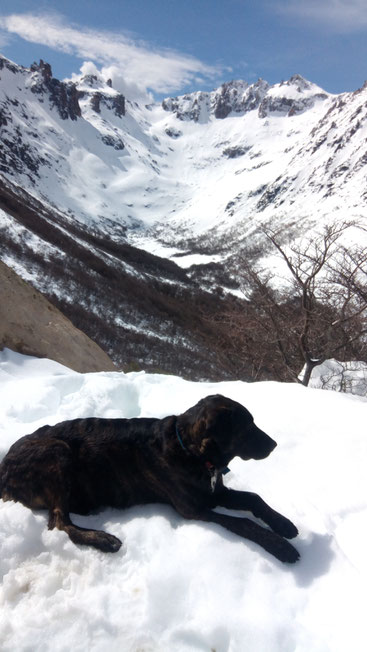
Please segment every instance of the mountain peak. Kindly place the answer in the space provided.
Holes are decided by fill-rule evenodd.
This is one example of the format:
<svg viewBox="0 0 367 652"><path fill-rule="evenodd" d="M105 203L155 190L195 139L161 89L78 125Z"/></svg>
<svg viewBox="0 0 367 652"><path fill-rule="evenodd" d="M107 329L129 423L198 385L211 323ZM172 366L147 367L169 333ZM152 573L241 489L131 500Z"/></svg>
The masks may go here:
<svg viewBox="0 0 367 652"><path fill-rule="evenodd" d="M325 99L329 96L321 88L305 79L300 74L295 74L288 81L270 86L268 82L260 78L254 83L250 85L244 80L234 80L224 83L211 93L194 93L164 100L162 105L165 110L174 112L179 120L192 120L196 122L208 121L212 117L223 119L232 114L244 114L254 110L258 110L259 117L263 118L272 113L290 115L295 115L313 106L315 101Z"/></svg>
<svg viewBox="0 0 367 652"><path fill-rule="evenodd" d="M32 92L37 95L48 95L52 107L56 108L61 118L64 120L68 119L75 120L82 115L78 101L79 97L75 84L71 82L60 81L52 76L52 72L51 65L41 59L39 64L34 63L30 66L31 78L31 84L30 88Z"/></svg>
<svg viewBox="0 0 367 652"><path fill-rule="evenodd" d="M311 84L311 83L302 76L300 74L296 73L297 74L292 75L288 81L286 83L289 85L297 85L298 89L301 90L305 90L310 88Z"/></svg>
<svg viewBox="0 0 367 652"><path fill-rule="evenodd" d="M41 58L38 65L35 61L30 67L31 72L39 72L46 83L50 82L53 76L52 73L52 69L50 64L46 62L46 64Z"/></svg>

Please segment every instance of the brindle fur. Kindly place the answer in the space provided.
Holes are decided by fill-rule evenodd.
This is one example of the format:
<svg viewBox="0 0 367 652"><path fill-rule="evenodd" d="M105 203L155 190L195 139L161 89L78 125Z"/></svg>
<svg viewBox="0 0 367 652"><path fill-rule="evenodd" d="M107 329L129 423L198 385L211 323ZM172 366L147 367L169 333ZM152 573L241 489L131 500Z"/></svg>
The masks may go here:
<svg viewBox="0 0 367 652"><path fill-rule="evenodd" d="M257 494L225 488L222 479L222 471L234 456L239 456L243 459L264 459L275 447L277 443L256 426L250 413L240 404L220 395L207 397L179 416L171 416L161 419L149 418L115 419L89 418L66 421L53 426L45 426L17 441L10 449L0 466L0 494L3 499L19 501L31 509L47 509L49 513L48 527L66 531L73 543L92 546L106 552L115 552L121 547L121 540L106 532L82 528L72 523L69 512L84 514L105 507L123 508L146 503L164 503L172 505L183 518L216 523L244 538L254 541L283 562L295 562L299 557L297 550L283 537L292 538L298 534L296 527L286 518L272 509ZM237 510L248 510L272 529L265 528L253 520L214 512L216 506Z"/></svg>

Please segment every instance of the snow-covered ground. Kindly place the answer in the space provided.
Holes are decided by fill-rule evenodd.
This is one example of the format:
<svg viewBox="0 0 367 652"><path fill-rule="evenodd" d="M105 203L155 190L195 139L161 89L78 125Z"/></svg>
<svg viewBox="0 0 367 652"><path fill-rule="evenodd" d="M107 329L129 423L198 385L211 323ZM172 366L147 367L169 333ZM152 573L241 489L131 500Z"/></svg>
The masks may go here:
<svg viewBox="0 0 367 652"><path fill-rule="evenodd" d="M297 524L301 533L295 543L303 557L295 566L285 566L256 546L215 525L183 521L171 508L157 505L136 507L126 511L108 510L89 517L74 516L76 522L107 530L125 540L122 549L113 555L73 545L64 532L47 530L45 512L33 512L18 504L0 502L0 647L2 651L31 651L211 652L360 652L365 651L367 505L367 400L354 396L278 383L194 383L163 375L108 373L78 374L56 363L23 356L4 350L0 355L0 457L17 438L47 423L52 424L68 418L92 416L159 416L181 412L206 395L217 391L245 404L255 416L256 423L278 441L278 447L269 458L260 462L233 460L226 482L234 488L253 489Z"/></svg>

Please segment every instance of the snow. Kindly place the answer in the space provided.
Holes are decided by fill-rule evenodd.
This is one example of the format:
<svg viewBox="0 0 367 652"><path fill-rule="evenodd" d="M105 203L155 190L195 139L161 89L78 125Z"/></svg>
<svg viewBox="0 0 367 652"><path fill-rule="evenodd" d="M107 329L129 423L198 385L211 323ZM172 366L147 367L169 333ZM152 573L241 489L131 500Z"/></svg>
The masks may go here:
<svg viewBox="0 0 367 652"><path fill-rule="evenodd" d="M130 237L130 242L135 243L142 249L157 256L165 258L169 258L175 262L179 266L185 269L190 267L193 265L197 265L223 261L223 255L214 255L184 253L177 248L166 246L157 240L154 240L148 237L142 237L139 235L136 237Z"/></svg>
<svg viewBox="0 0 367 652"><path fill-rule="evenodd" d="M283 565L258 547L215 525L184 521L170 507L156 505L137 507L124 511L108 509L87 517L73 516L78 524L104 529L123 539L125 544L115 556L73 545L64 532L47 530L45 512L33 512L18 504L0 502L0 605L0 646L3 651L97 651L118 650L129 652L244 652L358 652L365 649L367 491L366 458L366 398L302 387L295 384L230 382L224 383L195 383L164 375L110 373L78 374L55 362L22 356L5 349L0 355L0 457L17 438L45 424L76 417L97 416L115 417L156 416L182 412L206 394L219 392L245 404L253 414L258 425L276 439L279 445L270 457L260 462L233 460L225 482L234 488L254 490L296 523L301 533L295 541L302 560L294 566Z"/></svg>

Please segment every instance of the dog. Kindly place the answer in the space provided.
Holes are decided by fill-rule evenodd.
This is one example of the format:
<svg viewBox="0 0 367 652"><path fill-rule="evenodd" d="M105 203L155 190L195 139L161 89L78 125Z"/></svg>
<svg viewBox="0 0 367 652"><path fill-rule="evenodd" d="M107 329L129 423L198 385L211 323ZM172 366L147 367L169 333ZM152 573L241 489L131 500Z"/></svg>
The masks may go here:
<svg viewBox="0 0 367 652"><path fill-rule="evenodd" d="M219 524L237 535L255 542L282 562L295 563L299 558L299 553L286 539L294 537L299 533L291 521L271 508L255 493L231 490L223 485L223 476L232 457L238 456L244 460L266 458L277 445L275 441L256 426L250 412L239 403L220 395L210 395L179 416L122 419L83 418L66 421L53 426L44 426L14 443L0 465L0 495L2 499L18 501L31 509L47 509L49 514L48 527L65 531L75 544L88 545L105 552L118 552L122 542L116 537L103 531L82 528L71 522L70 513L86 514L105 507L124 508L139 504L162 503L171 505L184 518ZM253 520L212 511L218 506L233 510L248 510L270 528L264 527Z"/></svg>

